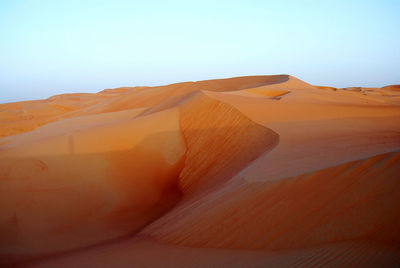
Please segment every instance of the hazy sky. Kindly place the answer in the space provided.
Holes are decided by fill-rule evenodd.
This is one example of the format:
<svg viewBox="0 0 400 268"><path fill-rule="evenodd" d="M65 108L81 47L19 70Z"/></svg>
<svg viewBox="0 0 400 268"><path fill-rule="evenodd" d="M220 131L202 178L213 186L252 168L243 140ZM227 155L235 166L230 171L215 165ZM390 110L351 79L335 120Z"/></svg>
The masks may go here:
<svg viewBox="0 0 400 268"><path fill-rule="evenodd" d="M38 0L34 1L0 0L0 102L42 98L66 92L96 92L106 88L141 85L156 85L176 82L249 75L274 74L291 74L309 83L341 87L348 86L378 86L400 83L400 0L355 1L347 0L315 1L249 0L153 1L149 0L133 1Z"/></svg>

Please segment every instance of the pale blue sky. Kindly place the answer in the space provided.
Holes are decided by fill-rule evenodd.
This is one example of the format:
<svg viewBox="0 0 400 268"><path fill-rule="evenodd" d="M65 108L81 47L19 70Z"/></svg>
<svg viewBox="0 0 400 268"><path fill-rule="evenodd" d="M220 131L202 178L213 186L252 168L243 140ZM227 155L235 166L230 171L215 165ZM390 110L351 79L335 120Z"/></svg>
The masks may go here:
<svg viewBox="0 0 400 268"><path fill-rule="evenodd" d="M357 1L346 0L318 1L249 0L237 1L204 0L200 1L138 1L30 0L0 0L0 102L43 98L56 94L71 92L96 92L106 88L141 85L158 85L176 82L249 75L274 74L291 74L309 83L341 87L348 86L378 86L400 83L400 1L393 0Z"/></svg>

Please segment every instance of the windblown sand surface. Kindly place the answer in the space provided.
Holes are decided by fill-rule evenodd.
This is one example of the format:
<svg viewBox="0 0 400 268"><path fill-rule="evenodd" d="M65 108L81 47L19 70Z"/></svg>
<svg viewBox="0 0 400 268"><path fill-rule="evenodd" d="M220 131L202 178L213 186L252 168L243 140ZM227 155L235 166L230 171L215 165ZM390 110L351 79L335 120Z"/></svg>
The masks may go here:
<svg viewBox="0 0 400 268"><path fill-rule="evenodd" d="M314 86L289 75L243 77L182 83L156 87L130 87L104 90L95 94L61 94L44 100L0 104L0 266L35 267L259 267L360 266L365 267L400 266L400 94L398 85L376 88L351 87L340 89L324 86Z"/></svg>

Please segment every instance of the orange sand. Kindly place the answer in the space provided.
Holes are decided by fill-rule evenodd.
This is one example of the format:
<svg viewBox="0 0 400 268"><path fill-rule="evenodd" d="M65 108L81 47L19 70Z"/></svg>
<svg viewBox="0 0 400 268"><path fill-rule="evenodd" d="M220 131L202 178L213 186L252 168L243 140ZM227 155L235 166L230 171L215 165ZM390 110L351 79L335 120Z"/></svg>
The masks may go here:
<svg viewBox="0 0 400 268"><path fill-rule="evenodd" d="M339 266L400 266L400 127L400 96L397 85L379 88L352 87L343 89L311 85L289 75L256 76L182 83L156 87L129 87L104 90L95 94L67 94L54 96L44 100L0 104L0 265L18 265L22 267L214 267L273 266L282 267L326 265Z"/></svg>

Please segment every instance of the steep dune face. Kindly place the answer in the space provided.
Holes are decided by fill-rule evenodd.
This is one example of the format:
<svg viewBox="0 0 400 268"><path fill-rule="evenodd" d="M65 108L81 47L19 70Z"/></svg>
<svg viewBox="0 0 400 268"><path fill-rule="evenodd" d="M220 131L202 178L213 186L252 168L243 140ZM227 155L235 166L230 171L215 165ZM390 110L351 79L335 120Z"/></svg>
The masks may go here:
<svg viewBox="0 0 400 268"><path fill-rule="evenodd" d="M221 92L226 91L233 91L240 90L262 86L280 84L289 81L290 77L289 75L270 75L266 76L256 76L238 77L225 79L205 80L196 82L191 86L197 90L205 90Z"/></svg>
<svg viewBox="0 0 400 268"><path fill-rule="evenodd" d="M154 223L145 233L165 242L192 247L247 249L264 249L274 250L309 247L329 243L353 240L368 240L397 245L400 241L400 232L398 228L400 221L400 198L398 194L400 187L400 153L389 153L309 173L271 183L242 183L221 189L183 208L167 221L162 218L160 224Z"/></svg>
<svg viewBox="0 0 400 268"><path fill-rule="evenodd" d="M185 166L180 176L180 185L184 192L190 191L194 188L198 188L200 184L204 181L212 182L214 184L230 178L262 154L272 149L279 143L279 135L273 131L263 126L256 124L230 105L212 98L205 92L201 91L197 91L181 97L175 96L143 112L143 116L149 114L176 107L178 107L180 112L180 125L187 147Z"/></svg>
<svg viewBox="0 0 400 268"><path fill-rule="evenodd" d="M177 180L184 163L185 147L183 137L179 129L179 114L176 109L162 112L133 120L122 117L120 121L105 124L101 120L96 124L89 127L79 127L82 121L75 122L79 129L68 133L58 133L59 123L42 127L32 132L24 134L24 138L15 139L0 147L0 176L1 180L0 195L0 213L1 253L4 258L33 256L82 247L134 232L166 210L177 201L180 196ZM69 127L75 123L70 121Z"/></svg>
<svg viewBox="0 0 400 268"><path fill-rule="evenodd" d="M230 178L262 154L274 148L279 143L279 135L273 131L263 126L256 124L230 105L212 98L205 92L201 91L197 91L183 96L175 96L170 98L159 104L144 111L141 115L146 115L177 107L180 112L180 125L187 147L185 166L180 176L180 185L184 192L189 191L193 188L197 188L202 181L212 182L214 184Z"/></svg>
<svg viewBox="0 0 400 268"><path fill-rule="evenodd" d="M291 76L288 75L286 81L280 81L280 83L278 83L263 85L263 88L266 89L285 90L312 90L316 89L315 87L295 77Z"/></svg>
<svg viewBox="0 0 400 268"><path fill-rule="evenodd" d="M233 95L244 96L256 96L261 97L259 96L269 97L277 99L280 99L280 97L289 93L293 90L313 90L317 89L313 86L292 76L287 75L284 79L277 80L276 83L270 83L254 87L250 87L245 89L233 91L225 91Z"/></svg>
<svg viewBox="0 0 400 268"><path fill-rule="evenodd" d="M230 178L263 153L273 148L278 142L279 136L274 132L251 121L230 105L224 103L213 99L202 93L198 92L191 95L180 104L181 119L180 124L188 149L186 157L185 166L180 175L180 183L184 192L189 191L195 186L206 180L214 182Z"/></svg>

